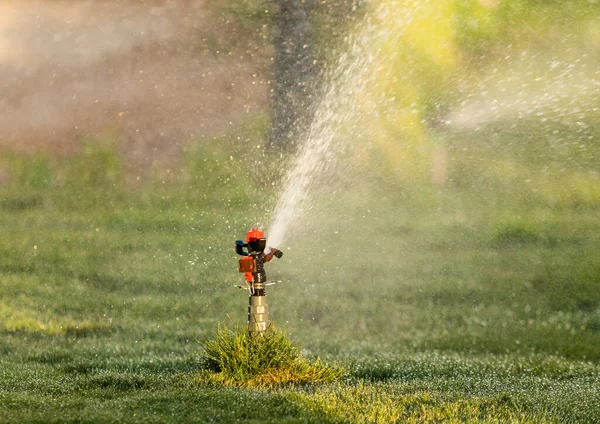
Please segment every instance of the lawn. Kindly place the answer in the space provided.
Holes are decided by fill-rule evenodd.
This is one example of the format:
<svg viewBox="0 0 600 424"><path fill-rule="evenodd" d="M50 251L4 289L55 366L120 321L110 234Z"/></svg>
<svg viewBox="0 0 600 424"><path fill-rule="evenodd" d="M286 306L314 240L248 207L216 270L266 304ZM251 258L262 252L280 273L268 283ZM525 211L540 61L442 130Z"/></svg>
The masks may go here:
<svg viewBox="0 0 600 424"><path fill-rule="evenodd" d="M305 356L341 364L346 372L339 382L265 389L235 389L207 383L201 378L203 342L213 337L219 325L245 324L247 296L232 286L241 282L232 243L256 223L266 227L276 195L269 181L249 184L242 174L232 178L238 159L208 155L204 173L189 159L183 172L170 180L166 173L153 175L145 185L126 184L122 168L109 149L92 147L67 163L36 157L4 156L15 178L0 192L0 422L441 422L600 422L600 223L598 206L594 201L558 202L524 196L506 197L506 192L451 184L442 189L367 182L322 198L292 233L283 258L269 263L268 276L283 281L268 291L273 320L299 343Z"/></svg>

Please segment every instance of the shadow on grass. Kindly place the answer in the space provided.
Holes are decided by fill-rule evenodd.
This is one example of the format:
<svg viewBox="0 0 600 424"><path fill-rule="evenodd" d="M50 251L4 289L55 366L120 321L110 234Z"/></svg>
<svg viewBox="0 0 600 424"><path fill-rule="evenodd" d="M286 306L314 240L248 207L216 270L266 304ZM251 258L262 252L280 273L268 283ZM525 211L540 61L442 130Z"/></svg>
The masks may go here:
<svg viewBox="0 0 600 424"><path fill-rule="evenodd" d="M12 197L6 197L0 200L0 210L3 210L7 212L21 212L34 210L43 208L44 204L44 198L40 195L19 195Z"/></svg>

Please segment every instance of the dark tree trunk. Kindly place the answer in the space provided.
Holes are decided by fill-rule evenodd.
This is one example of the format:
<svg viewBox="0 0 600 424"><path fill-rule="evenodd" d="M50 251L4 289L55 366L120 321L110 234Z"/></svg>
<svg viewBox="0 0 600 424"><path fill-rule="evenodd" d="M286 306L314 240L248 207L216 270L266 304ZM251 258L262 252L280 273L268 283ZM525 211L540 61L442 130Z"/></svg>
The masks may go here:
<svg viewBox="0 0 600 424"><path fill-rule="evenodd" d="M312 50L311 26L309 20L309 12L311 0L274 0L278 7L276 23L274 77L274 84L271 101L271 129L267 142L267 147L274 148L293 148L297 137L307 123L309 115L314 76L314 68Z"/></svg>

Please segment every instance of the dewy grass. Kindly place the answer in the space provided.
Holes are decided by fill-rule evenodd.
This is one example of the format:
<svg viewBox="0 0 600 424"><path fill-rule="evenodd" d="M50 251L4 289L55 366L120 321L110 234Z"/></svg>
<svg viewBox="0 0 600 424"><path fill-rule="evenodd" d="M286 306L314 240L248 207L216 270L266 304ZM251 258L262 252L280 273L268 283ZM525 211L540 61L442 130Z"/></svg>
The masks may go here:
<svg viewBox="0 0 600 424"><path fill-rule="evenodd" d="M298 384L332 382L343 376L343 369L336 365L331 366L325 364L318 358L313 362L302 356L300 350L284 332L276 329L272 324L264 334L251 334L245 329L236 328L232 331L226 328L219 327L215 338L204 343L205 355L203 359L204 369L201 375L201 379L206 382L239 387L272 387L283 384Z"/></svg>

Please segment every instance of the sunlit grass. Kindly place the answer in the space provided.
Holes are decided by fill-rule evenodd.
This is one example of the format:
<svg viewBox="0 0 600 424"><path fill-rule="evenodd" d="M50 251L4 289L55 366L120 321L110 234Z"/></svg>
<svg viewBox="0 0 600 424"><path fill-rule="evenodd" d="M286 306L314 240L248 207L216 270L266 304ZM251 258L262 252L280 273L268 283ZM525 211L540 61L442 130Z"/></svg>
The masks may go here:
<svg viewBox="0 0 600 424"><path fill-rule="evenodd" d="M337 385L332 387L318 388L312 394L290 394L291 398L300 403L309 411L316 411L332 420L348 420L352 422L387 423L394 422L417 423L462 422L494 423L499 422L524 423L542 423L553 422L540 414L534 414L521 408L506 394L477 396L468 400L461 399L457 400L446 399L439 393L422 391L411 393L402 386L391 386L387 384L367 384L360 382L352 385Z"/></svg>
<svg viewBox="0 0 600 424"><path fill-rule="evenodd" d="M319 358L313 361L303 357L299 347L295 345L286 333L271 325L265 333L251 333L246 329L237 328L233 331L220 326L214 339L203 342L205 356L203 362L205 370L201 375L201 381L239 387L273 387L285 384L329 383L339 379L343 374L343 369L337 365L332 366L324 364Z"/></svg>
<svg viewBox="0 0 600 424"><path fill-rule="evenodd" d="M18 308L11 307L5 304L0 304L0 329L7 333L21 333L25 335L37 335L46 334L54 336L79 337L83 337L95 335L104 335L111 332L111 326L107 323L95 322L87 320L77 321L69 317L59 317L49 314L45 314L22 307Z"/></svg>

